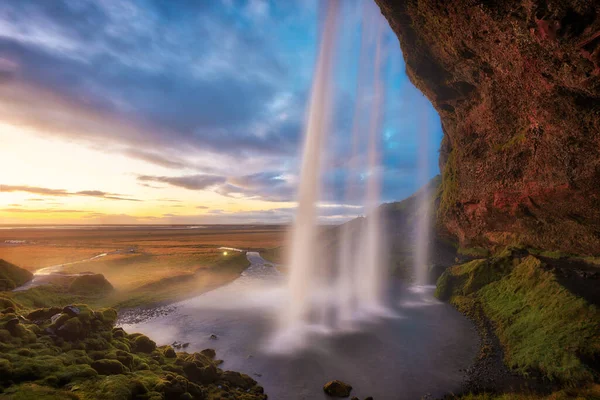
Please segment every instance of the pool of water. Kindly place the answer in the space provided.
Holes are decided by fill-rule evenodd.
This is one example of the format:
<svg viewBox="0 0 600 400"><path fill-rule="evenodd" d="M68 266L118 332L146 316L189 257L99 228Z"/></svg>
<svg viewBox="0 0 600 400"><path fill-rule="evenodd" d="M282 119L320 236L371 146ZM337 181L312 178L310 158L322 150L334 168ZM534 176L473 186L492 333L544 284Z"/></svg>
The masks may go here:
<svg viewBox="0 0 600 400"><path fill-rule="evenodd" d="M137 324L122 325L129 332L143 332L161 345L176 341L190 343L186 351L197 351L207 348L215 348L218 358L225 360L221 367L246 373L263 385L270 399L279 400L312 399L326 399L322 389L324 383L333 379L345 381L354 387L352 395L361 398L372 396L376 399L417 399L429 395L435 397L460 389L464 376L461 370L471 366L478 349L478 337L474 326L452 307L433 299L433 287L415 288L395 282L390 302L395 316L362 321L354 331L342 333L330 333L320 330L309 334L307 346L292 353L270 352L278 315L284 293L283 278L276 268L267 263L256 253L247 253L252 265L234 282L189 300L175 304L175 312Z"/></svg>

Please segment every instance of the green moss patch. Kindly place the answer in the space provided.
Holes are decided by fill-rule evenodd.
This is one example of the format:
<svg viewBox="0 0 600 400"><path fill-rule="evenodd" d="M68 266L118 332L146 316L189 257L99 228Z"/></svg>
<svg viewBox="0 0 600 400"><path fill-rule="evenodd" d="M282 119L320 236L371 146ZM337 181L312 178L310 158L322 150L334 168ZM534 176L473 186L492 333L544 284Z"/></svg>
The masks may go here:
<svg viewBox="0 0 600 400"><path fill-rule="evenodd" d="M199 353L177 353L167 346L157 348L156 344L143 334L127 334L123 329L114 327L117 315L114 309L94 310L83 304L73 304L62 308L54 307L32 311L27 314L32 320L23 317L14 312L0 312L0 398L18 399L188 399L233 398L245 400L266 400L262 388L249 376L235 372L220 370L212 350Z"/></svg>
<svg viewBox="0 0 600 400"><path fill-rule="evenodd" d="M449 268L439 279L436 294L439 298L449 300L461 311L473 309L470 305L475 302L480 305L487 318L491 320L504 348L506 365L525 375L532 371L539 371L548 379L575 385L591 381L598 375L581 360L600 357L600 313L594 306L575 296L559 284L552 273L544 269L541 261L532 256L520 259L506 253L494 258L474 261Z"/></svg>

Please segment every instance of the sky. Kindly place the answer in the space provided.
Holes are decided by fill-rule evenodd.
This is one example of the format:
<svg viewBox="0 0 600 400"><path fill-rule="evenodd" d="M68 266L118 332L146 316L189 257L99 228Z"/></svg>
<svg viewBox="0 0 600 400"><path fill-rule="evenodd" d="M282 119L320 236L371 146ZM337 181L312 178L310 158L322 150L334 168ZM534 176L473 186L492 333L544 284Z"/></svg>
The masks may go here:
<svg viewBox="0 0 600 400"><path fill-rule="evenodd" d="M319 42L323 5L316 0L275 1L259 0L52 0L0 1L0 224L197 224L286 223L293 219L306 112ZM374 17L368 23L381 25L385 59L382 69L386 99L381 108L381 153L383 177L382 202L400 200L412 194L424 181L418 170L419 153L425 162L427 178L438 174L437 157L442 134L439 118L425 97L408 82L398 40L372 2L342 1L334 77L334 99L330 138L327 143L329 169L324 178L325 195L319 205L322 222L338 223L363 213L361 205L344 199L348 155L357 91L358 70L366 55L359 52L360 35L366 28L363 17L366 8Z"/></svg>

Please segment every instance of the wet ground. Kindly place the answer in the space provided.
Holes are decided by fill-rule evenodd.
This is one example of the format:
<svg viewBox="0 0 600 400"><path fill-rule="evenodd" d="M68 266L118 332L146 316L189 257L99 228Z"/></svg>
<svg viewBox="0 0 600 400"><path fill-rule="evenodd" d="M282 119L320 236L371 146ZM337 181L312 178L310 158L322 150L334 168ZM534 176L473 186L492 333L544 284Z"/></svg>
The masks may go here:
<svg viewBox="0 0 600 400"><path fill-rule="evenodd" d="M143 322L123 324L127 331L145 333L161 345L176 342L189 343L188 351L197 351L206 348L215 348L218 358L225 360L222 368L243 372L255 377L273 400L326 399L321 386L330 379L339 379L350 383L354 388L351 395L361 397L372 396L376 399L418 399L424 396L437 397L460 389L464 378L463 370L471 366L478 350L479 342L475 328L469 321L449 305L436 301L432 295L433 288L410 288L397 283L391 300L396 316L363 321L357 331L346 333L315 333L309 336L307 346L302 350L289 354L271 353L273 334L283 297L283 279L279 272L256 253L247 253L252 265L235 282L192 299L174 304L174 310L166 314L160 313Z"/></svg>

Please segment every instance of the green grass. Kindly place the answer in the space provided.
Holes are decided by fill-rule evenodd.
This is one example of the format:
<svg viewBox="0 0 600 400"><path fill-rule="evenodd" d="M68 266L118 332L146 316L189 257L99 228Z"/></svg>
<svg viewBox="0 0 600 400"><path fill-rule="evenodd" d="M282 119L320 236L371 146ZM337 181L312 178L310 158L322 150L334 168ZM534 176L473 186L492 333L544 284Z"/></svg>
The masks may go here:
<svg viewBox="0 0 600 400"><path fill-rule="evenodd" d="M542 270L540 260L530 256L514 268L510 275L483 288L480 293L480 298L486 314L497 324L498 334L507 351L506 363L523 374L532 369L542 371L547 378L567 382L579 382L591 380L593 376L591 372L580 360L580 355L592 356L600 353L600 314L596 308L587 304L584 300L573 295L557 283L552 273Z"/></svg>
<svg viewBox="0 0 600 400"><path fill-rule="evenodd" d="M66 284L60 283L35 287L29 290L14 292L3 292L1 297L16 303L23 309L32 309L55 306L63 306L77 302L90 304L95 307L113 307L117 309L135 307L142 307L170 303L197 295L234 280L249 264L245 253L234 252L225 257L216 258L209 268L204 267L199 269L194 273L180 274L153 282L132 290L107 290L107 281L101 280L86 283L86 290L82 291L78 286L72 287L75 282L71 278ZM93 287L92 283L97 285L97 290ZM4 308L0 303L0 309Z"/></svg>
<svg viewBox="0 0 600 400"><path fill-rule="evenodd" d="M64 288L52 285L43 285L23 291L3 293L5 297L9 298L16 303L23 309L32 309L56 306L62 306L87 300L89 300L89 297L81 295L77 295L66 292Z"/></svg>
<svg viewBox="0 0 600 400"><path fill-rule="evenodd" d="M170 303L191 297L228 283L235 279L250 265L245 253L233 252L227 256L219 258L208 268L201 268L194 273L177 275L159 280L127 292L117 291L103 299L100 305L113 307L117 309L158 305Z"/></svg>
<svg viewBox="0 0 600 400"><path fill-rule="evenodd" d="M559 284L552 273L542 268L542 262L533 256L522 259L514 259L506 252L493 258L473 261L449 268L439 279L436 294L440 299L449 299L459 310L468 314L475 305L480 305L485 314L494 324L496 333L500 339L505 351L505 363L519 373L526 375L532 371L539 371L548 379L571 385L576 385L592 381L595 375L581 360L581 356L596 357L600 355L600 314L596 307L573 295Z"/></svg>
<svg viewBox="0 0 600 400"><path fill-rule="evenodd" d="M17 287L22 285L33 278L32 273L15 265L8 262L4 260L0 259L0 291L7 290L11 290Z"/></svg>

